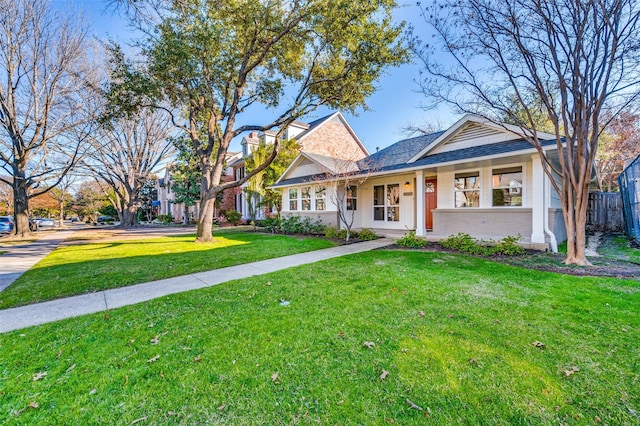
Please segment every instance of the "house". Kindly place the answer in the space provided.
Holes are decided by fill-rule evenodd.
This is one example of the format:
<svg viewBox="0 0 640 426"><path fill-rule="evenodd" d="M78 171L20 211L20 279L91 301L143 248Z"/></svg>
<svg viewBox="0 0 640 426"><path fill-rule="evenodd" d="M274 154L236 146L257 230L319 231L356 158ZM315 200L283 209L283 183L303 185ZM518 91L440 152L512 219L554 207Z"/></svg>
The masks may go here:
<svg viewBox="0 0 640 426"><path fill-rule="evenodd" d="M175 203L172 190L173 182L171 171L171 165L165 168L163 177L158 179L156 188L157 192L157 200L153 202L153 205L158 207L158 214L163 215L170 214L177 221L184 221L185 207L184 203ZM225 193L219 208L224 211L234 208L235 197L231 192ZM200 202L198 201L195 205L187 208L188 216L188 220L195 220L199 217L200 211ZM224 183L233 179L232 170L228 167L221 178ZM230 152L227 156L227 162L233 162L241 157L241 152Z"/></svg>
<svg viewBox="0 0 640 426"><path fill-rule="evenodd" d="M544 172L538 152L525 140L518 136L519 128L507 125L497 125L473 115L467 115L445 131L402 140L374 154L356 161L342 161L335 156L301 153L274 186L283 192L283 214L320 218L329 225L338 226L338 204L353 221L353 228L371 228L383 233L400 233L412 230L419 236L437 240L462 232L480 239L499 239L520 234L524 245L540 249L555 248L558 241L567 240L559 198ZM555 135L538 133L548 157L557 158Z"/></svg>
<svg viewBox="0 0 640 426"><path fill-rule="evenodd" d="M300 152L309 155L316 157L347 159L355 161L363 159L369 155L368 151L346 120L340 111L328 115L308 123L295 121L284 131L283 139L295 139L300 147ZM260 133L253 132L242 139L242 156L228 164L236 180L243 178L246 172L245 167L245 160L261 143L274 144L276 133L268 131ZM239 190L235 191L235 202L236 210L240 212L244 219L248 219L249 211L247 197L243 190L247 186L246 182Z"/></svg>
<svg viewBox="0 0 640 426"><path fill-rule="evenodd" d="M299 145L302 152L321 157L357 160L363 159L369 155L367 149L357 136L340 111L328 115L308 123L295 121L285 129L283 139L295 139ZM227 182L244 178L246 173L245 160L261 143L271 144L275 142L276 132L268 131L258 133L253 131L241 140L242 152L228 153L226 171L221 180ZM168 166L163 177L158 180L158 198L154 205L159 206L159 214L170 214L177 220L181 220L185 212L184 204L173 202L171 173ZM223 195L222 202L218 209L222 212L234 209L241 213L243 219L249 219L249 211L247 199L243 190L247 186L247 182L243 186L226 190ZM188 208L190 219L196 219L199 214L199 202Z"/></svg>

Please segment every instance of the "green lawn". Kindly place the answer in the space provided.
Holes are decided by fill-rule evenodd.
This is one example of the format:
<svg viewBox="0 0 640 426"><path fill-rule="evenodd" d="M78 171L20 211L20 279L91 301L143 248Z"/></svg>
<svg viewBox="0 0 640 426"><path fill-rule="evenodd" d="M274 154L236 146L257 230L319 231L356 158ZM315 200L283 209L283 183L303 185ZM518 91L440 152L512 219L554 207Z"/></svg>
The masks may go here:
<svg viewBox="0 0 640 426"><path fill-rule="evenodd" d="M195 243L193 235L113 242L71 245L57 249L24 274L13 284L0 294L0 309L113 288L231 266L249 262L331 247L334 243L318 238L297 238L288 236L233 231L221 233L216 233L214 243Z"/></svg>
<svg viewBox="0 0 640 426"><path fill-rule="evenodd" d="M380 250L331 260L157 300L108 312L0 335L0 424L185 424L475 424L639 424L640 401L640 284L636 281L584 278L520 269L476 258L440 253ZM408 400L424 410L411 409Z"/></svg>
<svg viewBox="0 0 640 426"><path fill-rule="evenodd" d="M616 258L630 261L640 263L640 249L630 247L630 242L629 238L623 235L619 235L617 236L605 236L598 249L599 254L605 257Z"/></svg>

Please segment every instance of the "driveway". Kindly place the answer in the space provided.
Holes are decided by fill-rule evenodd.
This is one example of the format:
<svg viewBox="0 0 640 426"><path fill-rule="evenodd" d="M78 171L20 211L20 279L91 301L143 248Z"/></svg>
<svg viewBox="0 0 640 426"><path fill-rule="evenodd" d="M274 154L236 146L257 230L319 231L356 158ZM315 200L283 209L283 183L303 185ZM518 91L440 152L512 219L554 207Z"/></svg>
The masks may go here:
<svg viewBox="0 0 640 426"><path fill-rule="evenodd" d="M72 230L63 230L61 231L51 231L39 233L37 241L14 245L3 245L0 241L0 251L8 252L0 256L0 293L10 285L21 275L33 266L75 232Z"/></svg>

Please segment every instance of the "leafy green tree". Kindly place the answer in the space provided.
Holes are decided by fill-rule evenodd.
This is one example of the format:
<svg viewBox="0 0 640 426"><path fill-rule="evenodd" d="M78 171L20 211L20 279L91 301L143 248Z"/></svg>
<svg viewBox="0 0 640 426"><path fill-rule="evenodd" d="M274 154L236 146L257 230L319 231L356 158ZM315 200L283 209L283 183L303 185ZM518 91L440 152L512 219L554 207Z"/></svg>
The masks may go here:
<svg viewBox="0 0 640 426"><path fill-rule="evenodd" d="M189 217L188 212L188 208L197 204L201 196L200 186L202 179L202 174L199 161L192 148L191 140L187 137L175 138L173 142L178 152L175 161L169 168L171 175L171 188L174 203L183 203L185 207L184 216L184 223L188 223Z"/></svg>
<svg viewBox="0 0 640 426"><path fill-rule="evenodd" d="M201 190L201 207L197 235L198 241L210 241L216 196L222 191L239 186L263 170L275 159L280 138L289 124L322 106L353 111L365 105L366 98L376 91L376 82L388 66L398 65L409 60L402 38L403 24L393 23L392 11L396 4L393 0L304 0L297 1L213 0L187 0L168 2L121 0L120 4L132 11L140 27L151 35L144 43L143 53L148 67L142 72L121 58L113 62L122 82L119 90L113 90L110 97L114 105L130 109L150 101L165 101L183 111L172 121L190 137L202 171ZM241 179L225 183L221 181L228 149L233 138L245 132L275 130L277 147L264 162ZM275 118L256 124L244 124L243 113L256 105L275 112Z"/></svg>
<svg viewBox="0 0 640 426"><path fill-rule="evenodd" d="M279 214L281 210L281 200L282 196L280 191L270 189L269 187L274 184L291 164L300 151L300 146L295 139L289 139L281 141L277 155L267 168L262 171L249 180L248 192L259 194L259 205L267 208L271 211L274 207ZM245 159L246 171L250 173L256 168L267 158L271 155L273 149L273 145L260 143L254 150L252 155Z"/></svg>

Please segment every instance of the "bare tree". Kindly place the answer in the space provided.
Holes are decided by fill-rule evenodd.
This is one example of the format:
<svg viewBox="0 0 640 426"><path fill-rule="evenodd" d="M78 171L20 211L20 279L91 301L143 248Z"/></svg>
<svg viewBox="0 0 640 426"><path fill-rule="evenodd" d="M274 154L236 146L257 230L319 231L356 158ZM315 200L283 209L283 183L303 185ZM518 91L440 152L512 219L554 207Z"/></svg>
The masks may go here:
<svg viewBox="0 0 640 426"><path fill-rule="evenodd" d="M627 111L623 111L614 117L605 116L605 120L609 123L600 138L596 158L596 166L600 187L604 190L609 191L618 190L618 185L617 178L623 170L627 161L635 159L640 153L640 115Z"/></svg>
<svg viewBox="0 0 640 426"><path fill-rule="evenodd" d="M73 200L73 196L70 191L75 183L79 178L77 174L70 172L63 176L60 180L57 186L50 191L50 195L59 205L59 226L64 227L64 212L65 206Z"/></svg>
<svg viewBox="0 0 640 426"><path fill-rule="evenodd" d="M54 188L79 158L84 141L91 129L92 115L83 105L88 87L92 85L94 66L87 62L89 50L87 31L80 16L73 18L54 13L49 7L49 2L42 0L0 0L0 71L2 75L0 83L0 130L3 134L0 138L0 166L9 175L0 179L12 187L14 204L15 234L21 236L29 234L28 217L29 200Z"/></svg>
<svg viewBox="0 0 640 426"><path fill-rule="evenodd" d="M83 163L99 181L106 183L111 189L110 200L117 212L122 226L135 226L137 222L137 210L140 204L141 190L156 168L175 153L171 138L173 127L166 113L161 110L142 108L137 114L112 120L102 125L91 142L93 148L92 152Z"/></svg>
<svg viewBox="0 0 640 426"><path fill-rule="evenodd" d="M339 227L346 230L346 241L350 241L356 210L357 212L358 187L363 184L376 169L370 163L365 160L357 160L333 157L322 168L324 173L317 178L318 185L325 185L328 200L337 208L338 222Z"/></svg>
<svg viewBox="0 0 640 426"><path fill-rule="evenodd" d="M478 114L500 125L500 118L508 117L521 130L517 133L538 150L544 170L560 198L568 238L566 263L584 265L589 263L585 256L585 229L588 192L601 125L601 116L606 106L622 108L637 95L640 70L638 35L639 3L634 0L506 0L499 2L491 0L446 0L431 7L422 7L423 15L434 34L435 45L429 44L432 34L419 34L425 43L415 39L415 50L422 62L421 88L434 104L444 101L461 111ZM541 129L536 125L538 100L550 119L555 137L558 158L554 161L538 136Z"/></svg>

